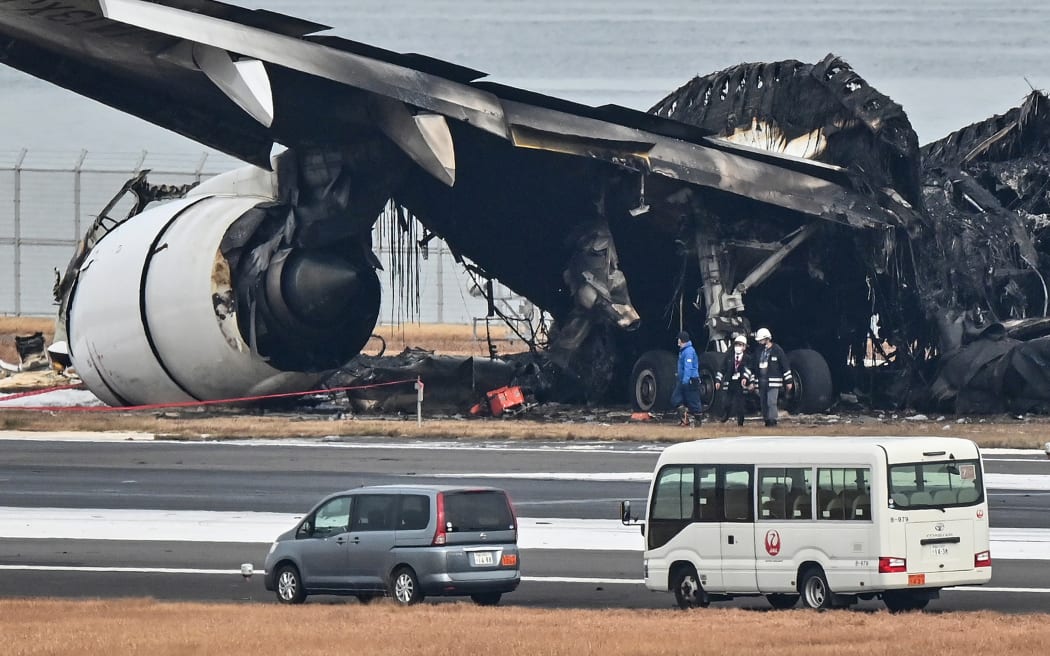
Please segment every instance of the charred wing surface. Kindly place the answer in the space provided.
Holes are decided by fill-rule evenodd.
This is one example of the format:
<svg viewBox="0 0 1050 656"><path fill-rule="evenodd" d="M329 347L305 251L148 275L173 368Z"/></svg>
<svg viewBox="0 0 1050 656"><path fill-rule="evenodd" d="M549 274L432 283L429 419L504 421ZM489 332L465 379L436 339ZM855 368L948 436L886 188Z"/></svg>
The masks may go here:
<svg viewBox="0 0 1050 656"><path fill-rule="evenodd" d="M816 348L826 358L841 389L854 386L846 362L867 351L872 314L879 314L887 340L897 349L908 353L911 344L926 345L932 337L925 317L937 314L917 292L912 237L923 232L927 222L922 213L918 139L901 107L869 85L841 59L830 55L815 65L794 61L743 64L691 80L656 104L650 112L715 132L721 141L789 155L836 166L851 187L868 192L900 219L897 223L879 227L827 224L795 252L764 282L747 293L746 300L750 322L769 326L789 348ZM721 244L736 245L737 266L757 258L760 244L776 242L784 232L759 208L724 202L712 213L719 217L715 237ZM773 189L783 184L781 176L768 180Z"/></svg>
<svg viewBox="0 0 1050 656"><path fill-rule="evenodd" d="M901 107L863 81L843 60L830 55L814 66L793 61L741 65L691 81L656 105L652 112L715 131L725 140L842 166L856 187L870 189L890 207L909 206L913 211L899 211L903 224L883 234L824 226L831 239L809 241L806 267L784 268L787 304L765 294L777 290L776 276L748 297L751 318L760 318L759 307L768 304L772 313L761 319L797 345L816 336L812 345L827 357L841 383L848 372L833 364L866 351L871 315L879 315L879 342L889 343L891 367L867 370L876 378L871 397L897 404L926 402L960 412L1001 410L1007 407L1031 408L1050 400L1050 390L1040 369L1046 348L1035 341L1024 344L1007 338L997 321L1014 321L1014 331L1039 334L1026 318L1045 316L1047 295L1037 243L1046 225L1048 120L1046 96L1034 92L1020 108L964 129L922 149ZM815 285L834 291L832 303L808 304L794 300L789 291ZM858 267L844 266L843 259L854 260Z"/></svg>
<svg viewBox="0 0 1050 656"><path fill-rule="evenodd" d="M934 222L934 245L955 291L942 325L940 351L945 362L930 390L932 401L963 412L1050 411L1050 380L1046 379L1050 357L1047 337L1047 289L1045 277L1050 265L1050 244L1047 230L1050 225L1050 101L1043 92L1033 91L1019 107L966 127L923 147L924 198Z"/></svg>

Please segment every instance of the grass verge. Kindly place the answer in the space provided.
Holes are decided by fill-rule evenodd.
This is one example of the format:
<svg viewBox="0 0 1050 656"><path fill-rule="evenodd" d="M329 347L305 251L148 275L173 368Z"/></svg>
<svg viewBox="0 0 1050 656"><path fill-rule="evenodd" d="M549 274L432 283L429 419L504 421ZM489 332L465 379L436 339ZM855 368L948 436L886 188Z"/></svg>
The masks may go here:
<svg viewBox="0 0 1050 656"><path fill-rule="evenodd" d="M74 413L43 411L0 410L0 430L76 432L81 431L141 432L172 439L314 438L332 436L363 436L456 439L542 439L675 442L716 437L761 434L792 436L897 435L966 437L983 447L1042 448L1050 436L1050 418L1010 419L974 423L892 420L881 421L868 417L830 423L824 418L809 419L805 417L782 420L776 429L765 429L756 419L739 428L733 423L706 422L701 428L681 428L672 423L628 422L624 412L593 412L594 421L567 421L526 419L425 419L420 427L413 418L354 419L320 418L309 416L192 413L164 414L141 412Z"/></svg>
<svg viewBox="0 0 1050 656"><path fill-rule="evenodd" d="M310 605L298 607L223 604L163 603L150 600L86 601L0 600L0 628L6 654L29 655L194 654L352 654L363 656L494 654L513 656L556 654L616 656L630 654L698 654L804 656L841 656L845 654L890 654L902 656L955 653L1043 654L1050 639L1048 615L1004 615L992 612L894 615L886 613L784 611L767 613L730 609L707 609L699 612L602 610L548 610L505 607L490 609L459 603L401 609L385 602L372 605Z"/></svg>

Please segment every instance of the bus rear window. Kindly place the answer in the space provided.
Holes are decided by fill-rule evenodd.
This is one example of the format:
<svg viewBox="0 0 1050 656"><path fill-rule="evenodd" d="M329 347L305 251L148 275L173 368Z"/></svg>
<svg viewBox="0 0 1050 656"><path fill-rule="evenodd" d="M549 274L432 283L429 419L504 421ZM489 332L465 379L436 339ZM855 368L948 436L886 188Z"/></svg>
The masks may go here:
<svg viewBox="0 0 1050 656"><path fill-rule="evenodd" d="M898 509L962 507L976 505L984 501L983 487L980 463L976 460L950 460L889 465L889 476L890 506Z"/></svg>

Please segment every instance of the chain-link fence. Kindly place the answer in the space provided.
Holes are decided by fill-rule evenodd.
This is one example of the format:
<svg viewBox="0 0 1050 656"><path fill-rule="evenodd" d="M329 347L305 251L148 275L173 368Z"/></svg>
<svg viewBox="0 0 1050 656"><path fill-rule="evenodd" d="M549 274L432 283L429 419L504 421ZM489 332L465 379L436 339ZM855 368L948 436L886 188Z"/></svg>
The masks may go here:
<svg viewBox="0 0 1050 656"><path fill-rule="evenodd" d="M143 169L150 169L149 180L156 184L182 185L202 180L243 164L227 157L210 153L194 155L167 155L152 153L98 153L83 151L72 156L38 151L0 152L0 314L20 316L51 316L56 311L52 292L56 270L63 273L79 239L123 184ZM389 287L399 283L381 275L385 288L381 322L414 321L429 323L470 324L487 313L488 301L474 289L473 281L440 240L433 240L427 249L428 257L419 262L416 284L419 292L407 310L403 295ZM529 304L499 284L494 286L495 303L504 314L519 316L532 313ZM388 261L391 250L377 238L379 260Z"/></svg>

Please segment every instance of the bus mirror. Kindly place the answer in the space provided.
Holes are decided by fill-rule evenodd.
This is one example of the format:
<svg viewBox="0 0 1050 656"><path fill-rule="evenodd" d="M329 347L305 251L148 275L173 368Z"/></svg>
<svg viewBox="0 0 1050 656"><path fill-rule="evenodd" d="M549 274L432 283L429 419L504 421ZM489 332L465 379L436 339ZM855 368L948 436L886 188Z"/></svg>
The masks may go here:
<svg viewBox="0 0 1050 656"><path fill-rule="evenodd" d="M625 500L620 502L620 509L621 521L624 525L628 525L632 521L630 501Z"/></svg>

